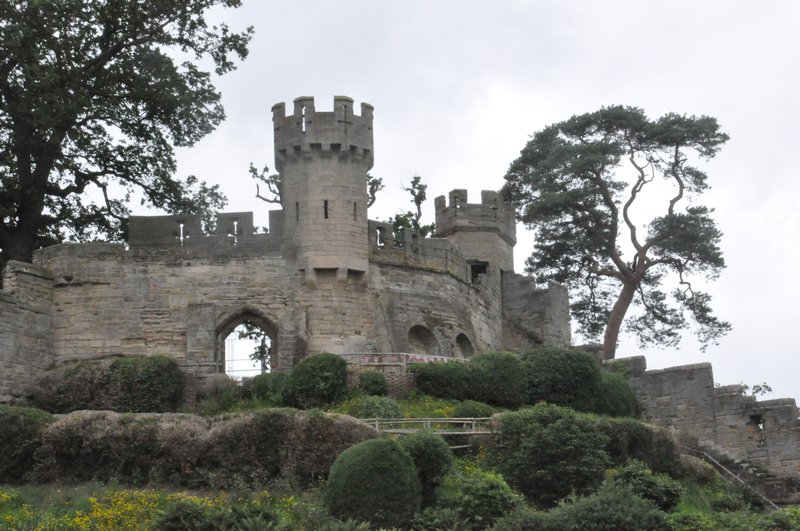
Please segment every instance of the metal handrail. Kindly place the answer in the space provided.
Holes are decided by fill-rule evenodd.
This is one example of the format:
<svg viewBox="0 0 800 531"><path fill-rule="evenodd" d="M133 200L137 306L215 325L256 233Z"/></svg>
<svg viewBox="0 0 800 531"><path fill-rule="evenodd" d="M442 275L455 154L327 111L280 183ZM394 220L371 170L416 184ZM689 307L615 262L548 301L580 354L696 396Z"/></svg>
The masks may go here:
<svg viewBox="0 0 800 531"><path fill-rule="evenodd" d="M752 490L760 497L776 510L780 510L780 507L770 500L751 485L742 479L736 474L727 468L707 452L689 447L681 446L681 448L695 454L701 455L708 461L729 475L743 485Z"/></svg>

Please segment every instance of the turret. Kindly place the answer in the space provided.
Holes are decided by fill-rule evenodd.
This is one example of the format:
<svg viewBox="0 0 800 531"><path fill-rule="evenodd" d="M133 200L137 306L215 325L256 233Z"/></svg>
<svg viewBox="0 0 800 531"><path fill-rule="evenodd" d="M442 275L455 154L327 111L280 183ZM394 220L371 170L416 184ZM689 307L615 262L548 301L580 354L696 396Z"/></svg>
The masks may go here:
<svg viewBox="0 0 800 531"><path fill-rule="evenodd" d="M513 247L516 243L516 223L513 208L506 204L496 191L481 191L481 204L469 204L466 190L457 189L450 192L448 205L445 196L435 197L435 215L436 237L446 237L468 261L485 262L489 269L513 271Z"/></svg>
<svg viewBox="0 0 800 531"><path fill-rule="evenodd" d="M312 97L301 97L294 100L293 114L287 116L284 102L273 105L275 164L282 177L283 189L285 256L296 263L298 269L304 271L307 285L314 286L317 270L337 269L337 278L346 279L348 272L364 273L368 268L367 173L373 164L373 106L362 102L360 116L353 113L353 99L336 95L333 112L317 112Z"/></svg>

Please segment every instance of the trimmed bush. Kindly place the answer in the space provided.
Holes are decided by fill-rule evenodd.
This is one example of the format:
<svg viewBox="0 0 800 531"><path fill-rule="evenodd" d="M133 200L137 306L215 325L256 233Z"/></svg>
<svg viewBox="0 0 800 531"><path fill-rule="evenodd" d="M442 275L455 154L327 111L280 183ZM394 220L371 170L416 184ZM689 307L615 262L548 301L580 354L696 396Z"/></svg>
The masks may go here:
<svg viewBox="0 0 800 531"><path fill-rule="evenodd" d="M600 368L592 356L583 351L557 347L547 347L529 351L521 356L527 387L527 403L535 404L541 401L572 408L577 411L591 412L595 409L596 397L602 393L602 378Z"/></svg>
<svg viewBox="0 0 800 531"><path fill-rule="evenodd" d="M423 505L430 505L434 503L436 489L452 465L453 459L452 453L448 445L441 436L429 431L422 430L415 433L403 436L399 441L400 444L411 457L415 465L420 482Z"/></svg>
<svg viewBox="0 0 800 531"><path fill-rule="evenodd" d="M492 405L515 409L526 403L526 379L522 364L519 358L513 354L504 352L482 354L472 357L469 363L474 372L469 398Z"/></svg>
<svg viewBox="0 0 800 531"><path fill-rule="evenodd" d="M385 377L383 373L378 371L364 371L359 374L359 389L367 395L382 396L388 395L389 388Z"/></svg>
<svg viewBox="0 0 800 531"><path fill-rule="evenodd" d="M493 529L497 531L514 531L534 529L540 531L586 530L591 531L667 531L672 529L665 514L657 509L651 502L639 498L627 489L604 488L594 494L580 498L572 497L566 502L547 512L538 512L529 508L521 507L506 517L499 520ZM696 529L677 526L673 529Z"/></svg>
<svg viewBox="0 0 800 531"><path fill-rule="evenodd" d="M664 473L676 478L682 473L680 450L674 435L665 429L649 425L633 419L615 419L606 417L597 419L597 425L608 437L608 445L606 449L615 464L621 465L633 459L643 462L653 472Z"/></svg>
<svg viewBox="0 0 800 531"><path fill-rule="evenodd" d="M346 401L337 408L336 411L359 418L402 418L402 413L400 407L397 401L388 397L378 396L356 396Z"/></svg>
<svg viewBox="0 0 800 531"><path fill-rule="evenodd" d="M433 363L416 365L413 370L417 373L416 386L422 393L439 398L458 400L460 401L472 398L472 386L474 378L474 368L467 363L453 361L444 363Z"/></svg>
<svg viewBox="0 0 800 531"><path fill-rule="evenodd" d="M35 453L41 443L41 432L44 426L53 421L52 415L37 409L0 405L0 456L0 483L13 482L25 479L27 474L33 469Z"/></svg>
<svg viewBox="0 0 800 531"><path fill-rule="evenodd" d="M379 436L374 429L347 417L286 409L271 409L251 413L207 419L193 415L179 414L122 414L106 411L80 411L63 416L43 427L41 447L36 451L33 479L40 481L63 481L114 480L126 483L160 482L195 487L234 489L260 486L279 475L293 478L304 487L324 477L339 453L359 442Z"/></svg>
<svg viewBox="0 0 800 531"><path fill-rule="evenodd" d="M336 460L331 467L325 494L325 500L331 514L341 519L352 519L370 522L373 526L390 528L409 524L420 505L420 486L415 467L411 458L396 441L385 439L377 439L362 442L342 453Z"/></svg>
<svg viewBox="0 0 800 531"><path fill-rule="evenodd" d="M438 505L456 512L460 528L479 530L490 528L496 520L510 513L522 501L522 497L512 490L500 474L478 468L467 471L458 471L447 476L439 490L439 496Z"/></svg>
<svg viewBox="0 0 800 531"><path fill-rule="evenodd" d="M345 396L347 389L347 376L346 363L344 359L334 354L322 353L305 359L293 369L287 382L283 398L285 405L305 409L326 407L335 403Z"/></svg>
<svg viewBox="0 0 800 531"><path fill-rule="evenodd" d="M470 400L466 400L456 405L452 416L456 418L475 418L490 417L495 414L495 409L487 404L481 402Z"/></svg>
<svg viewBox="0 0 800 531"><path fill-rule="evenodd" d="M105 361L82 362L46 373L29 392L29 398L35 406L53 413L64 413L83 409L106 410L121 412L161 412L174 411L179 407L183 394L183 375L175 359L165 356L134 356Z"/></svg>
<svg viewBox="0 0 800 531"><path fill-rule="evenodd" d="M640 413L640 406L633 391L624 376L614 372L603 372L601 379L600 392L595 402L594 411L599 414L615 417L639 417Z"/></svg>
<svg viewBox="0 0 800 531"><path fill-rule="evenodd" d="M490 449L490 456L510 485L532 501L543 506L553 506L559 500L571 493L584 494L594 491L603 481L605 469L611 462L604 448L608 445L608 438L592 420L579 415L567 408L542 403L520 412L499 415L500 435Z"/></svg>
<svg viewBox="0 0 800 531"><path fill-rule="evenodd" d="M242 383L242 394L250 398L267 402L274 405L278 405L282 403L282 395L289 378L289 373L283 372L271 372L258 375L252 378L244 379Z"/></svg>
<svg viewBox="0 0 800 531"><path fill-rule="evenodd" d="M240 402L242 394L242 388L237 380L225 374L212 374L202 379L197 388L196 397L197 403L194 409L200 414L208 416L215 415L232 410Z"/></svg>
<svg viewBox="0 0 800 531"><path fill-rule="evenodd" d="M608 483L616 488L628 488L636 495L653 503L662 511L668 511L674 508L679 502L684 490L680 483L663 474L655 474L642 463L638 461L631 461L612 475Z"/></svg>

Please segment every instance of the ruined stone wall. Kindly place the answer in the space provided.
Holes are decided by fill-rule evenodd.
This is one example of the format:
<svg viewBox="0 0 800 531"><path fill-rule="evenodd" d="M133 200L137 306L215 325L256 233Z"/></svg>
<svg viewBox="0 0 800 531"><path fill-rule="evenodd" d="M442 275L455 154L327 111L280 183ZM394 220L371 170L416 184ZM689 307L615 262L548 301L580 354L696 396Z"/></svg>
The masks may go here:
<svg viewBox="0 0 800 531"><path fill-rule="evenodd" d="M502 300L504 323L504 343L509 350L520 352L526 350L535 344L570 346L571 336L568 293L565 287L551 281L545 289L537 286L532 278L510 272L503 272L501 280Z"/></svg>
<svg viewBox="0 0 800 531"><path fill-rule="evenodd" d="M59 361L100 357L116 354L130 355L167 354L180 360L213 361L217 331L229 320L246 311L263 316L279 331L277 358L283 363L281 356L292 356L284 351L294 344L295 325L292 313L285 310L292 291L283 260L264 246L258 254L247 248L227 245L215 253L205 246L151 246L126 249L122 244L64 244L41 250L35 258L38 264L49 269L55 278L52 300L54 319L51 330L54 351Z"/></svg>
<svg viewBox="0 0 800 531"><path fill-rule="evenodd" d="M23 394L26 387L33 383L35 376L53 363L53 346L50 332L53 320L51 311L52 289L52 278L46 270L33 265L10 261L3 272L3 288L0 292L0 403L9 402Z"/></svg>
<svg viewBox="0 0 800 531"><path fill-rule="evenodd" d="M672 428L684 444L699 448L734 464L743 463L777 477L790 480L789 485L800 486L800 423L795 399L784 399L760 401L745 395L741 385L715 386L711 364L705 363L647 371L645 357L633 357L610 362L625 365L629 380L642 406L645 420ZM772 484L772 496L781 501L800 501L800 491L786 488L786 481L777 481Z"/></svg>
<svg viewBox="0 0 800 531"><path fill-rule="evenodd" d="M476 352L502 349L500 297L492 297L486 289L477 289L471 285L444 272L411 269L382 264L373 264L370 271L370 281L375 301L375 347L378 352L410 352L461 357L471 355L465 349L464 337ZM414 326L429 330L436 339L424 353L417 350L408 337ZM463 336L459 345L458 336Z"/></svg>

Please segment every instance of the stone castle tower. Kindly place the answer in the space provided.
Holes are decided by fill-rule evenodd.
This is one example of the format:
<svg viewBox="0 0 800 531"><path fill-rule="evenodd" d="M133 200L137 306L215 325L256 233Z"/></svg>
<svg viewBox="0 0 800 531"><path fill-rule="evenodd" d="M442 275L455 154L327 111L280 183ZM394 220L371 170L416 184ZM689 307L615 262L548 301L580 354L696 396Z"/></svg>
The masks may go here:
<svg viewBox="0 0 800 531"><path fill-rule="evenodd" d="M284 102L273 105L275 164L282 177L283 186L285 258L296 261L298 270L302 271L307 285L312 288L316 282L316 270L336 270L338 279L345 280L348 274L363 274L368 270L367 209L366 175L373 164L373 108L367 104L361 104L361 116L354 114L353 99L337 95L334 99L334 112L319 112L315 110L314 99L309 97L295 98L293 114L286 116Z"/></svg>

